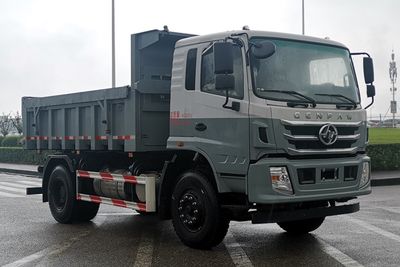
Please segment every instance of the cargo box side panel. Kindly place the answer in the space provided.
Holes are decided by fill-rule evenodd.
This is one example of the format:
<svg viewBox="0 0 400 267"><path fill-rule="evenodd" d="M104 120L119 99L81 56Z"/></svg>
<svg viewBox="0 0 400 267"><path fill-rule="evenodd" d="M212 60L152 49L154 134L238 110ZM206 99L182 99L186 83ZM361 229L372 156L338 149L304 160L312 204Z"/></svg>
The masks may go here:
<svg viewBox="0 0 400 267"><path fill-rule="evenodd" d="M91 142L91 149L94 150L107 150L108 139L108 135L106 133L106 127L105 125L106 119L103 113L104 113L102 106L94 104L93 106L92 104L92 116L94 119L92 123L93 130L93 134Z"/></svg>
<svg viewBox="0 0 400 267"><path fill-rule="evenodd" d="M49 149L54 150L60 150L62 145L61 143L63 135L64 127L63 125L64 123L63 109L52 109L51 111L50 109L51 115L51 122L50 126L51 130L51 137Z"/></svg>
<svg viewBox="0 0 400 267"><path fill-rule="evenodd" d="M34 124L34 112L33 110L29 111L25 109L25 111L23 108L22 117L23 127L24 137L25 135L24 148L27 149L37 149L37 145L35 135L36 137L36 134L33 126Z"/></svg>
<svg viewBox="0 0 400 267"><path fill-rule="evenodd" d="M77 114L78 120L78 137L75 141L77 150L90 150L91 144L91 139L92 133L91 126L93 122L93 118L91 115L91 107L89 106L81 106L83 107L78 107L78 116Z"/></svg>
<svg viewBox="0 0 400 267"><path fill-rule="evenodd" d="M139 116L136 112L134 94L130 93L132 89L129 86L117 88L107 89L56 96L37 98L23 97L23 129L26 137L25 148L30 149L75 150L106 150L135 151L136 146L135 141L135 129L134 125L135 117Z"/></svg>
<svg viewBox="0 0 400 267"><path fill-rule="evenodd" d="M49 141L49 114L48 110L40 110L38 115L38 119L37 123L38 127L37 129L39 138L38 137L36 141L38 150L44 150L48 149Z"/></svg>
<svg viewBox="0 0 400 267"><path fill-rule="evenodd" d="M125 116L125 103L120 101L115 101L110 104L110 112L111 110L110 119L111 119L110 123L112 135L109 141L109 146L110 150L124 150L125 140L133 139L133 135L128 135L128 131L126 129L125 124L125 120L130 118Z"/></svg>

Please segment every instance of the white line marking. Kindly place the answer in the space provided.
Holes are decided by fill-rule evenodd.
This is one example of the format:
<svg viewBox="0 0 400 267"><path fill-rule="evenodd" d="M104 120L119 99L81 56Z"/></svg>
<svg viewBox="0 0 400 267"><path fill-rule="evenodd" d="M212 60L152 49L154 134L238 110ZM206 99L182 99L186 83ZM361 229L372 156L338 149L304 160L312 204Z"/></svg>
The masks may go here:
<svg viewBox="0 0 400 267"><path fill-rule="evenodd" d="M365 222L358 219L353 218L348 216L345 216L347 220L348 220L361 226L378 234L393 240L397 242L400 242L400 236L387 231L375 226Z"/></svg>
<svg viewBox="0 0 400 267"><path fill-rule="evenodd" d="M23 196L15 194L3 192L0 191L0 196L7 197L23 197Z"/></svg>
<svg viewBox="0 0 400 267"><path fill-rule="evenodd" d="M321 247L324 252L329 255L341 264L346 267L360 267L364 266L362 265L358 262L342 252L324 241L318 238L318 240L321 244Z"/></svg>
<svg viewBox="0 0 400 267"><path fill-rule="evenodd" d="M37 182L31 181L26 181L19 180L14 182L17 182L15 183L23 184L31 186L33 185L34 186L41 186L42 184L42 182L38 181Z"/></svg>
<svg viewBox="0 0 400 267"><path fill-rule="evenodd" d="M76 242L90 234L90 231L84 231L68 240L61 243L46 248L40 251L18 260L3 266L1 267L16 267L31 263L45 257L51 256L59 254L63 252L73 245ZM97 226L99 226L104 222L106 218L103 217L100 219L95 222ZM41 266L46 264L37 264Z"/></svg>
<svg viewBox="0 0 400 267"><path fill-rule="evenodd" d="M227 250L235 266L238 266L249 267L254 265L252 263L245 252L237 242L234 237L230 231L228 231L224 240L224 243Z"/></svg>
<svg viewBox="0 0 400 267"><path fill-rule="evenodd" d="M16 261L3 266L4 267L16 267L21 266L27 264L44 257L47 256L58 254L64 251L70 247L74 243L80 239L86 236L91 232L89 231L85 231L74 237L60 244L54 245L35 253L23 258Z"/></svg>
<svg viewBox="0 0 400 267"><path fill-rule="evenodd" d="M141 240L136 255L134 266L135 267L151 266L152 265L153 253L154 247L153 249L154 239L154 235L150 233L149 236L143 236L146 234L146 235L149 233L147 233L142 232Z"/></svg>
<svg viewBox="0 0 400 267"><path fill-rule="evenodd" d="M377 207L378 209L382 209L389 212L393 213L400 214L400 208L392 207Z"/></svg>
<svg viewBox="0 0 400 267"><path fill-rule="evenodd" d="M26 190L24 189L17 188L6 186L0 185L0 189L3 190L14 192L25 194L26 192Z"/></svg>
<svg viewBox="0 0 400 267"><path fill-rule="evenodd" d="M9 182L0 182L0 185L9 186L17 188L22 188L26 189L27 187L27 185L23 185Z"/></svg>
<svg viewBox="0 0 400 267"><path fill-rule="evenodd" d="M133 216L138 215L132 212L131 213L125 212L126 213L120 212L122 213L98 213L97 216Z"/></svg>

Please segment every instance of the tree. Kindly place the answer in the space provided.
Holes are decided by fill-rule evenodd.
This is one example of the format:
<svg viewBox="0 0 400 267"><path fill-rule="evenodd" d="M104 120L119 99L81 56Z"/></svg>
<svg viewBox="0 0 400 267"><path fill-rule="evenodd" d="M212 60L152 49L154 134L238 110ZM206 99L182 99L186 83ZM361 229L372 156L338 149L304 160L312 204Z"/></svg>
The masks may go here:
<svg viewBox="0 0 400 267"><path fill-rule="evenodd" d="M0 117L0 134L4 136L4 137L8 135L10 132L12 128L11 117L9 113L8 115L3 113Z"/></svg>
<svg viewBox="0 0 400 267"><path fill-rule="evenodd" d="M11 123L13 127L18 133L20 135L22 134L23 130L22 122L22 118L18 111L17 111L15 115L14 116L10 116Z"/></svg>

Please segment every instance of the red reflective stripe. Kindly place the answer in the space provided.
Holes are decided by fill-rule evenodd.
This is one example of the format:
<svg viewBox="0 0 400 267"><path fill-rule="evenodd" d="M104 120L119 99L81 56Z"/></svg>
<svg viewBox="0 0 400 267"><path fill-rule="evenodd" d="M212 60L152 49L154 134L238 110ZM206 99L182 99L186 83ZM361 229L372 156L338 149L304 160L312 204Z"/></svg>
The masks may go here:
<svg viewBox="0 0 400 267"><path fill-rule="evenodd" d="M48 140L48 136L29 136L24 139L28 141L43 140Z"/></svg>
<svg viewBox="0 0 400 267"><path fill-rule="evenodd" d="M117 136L113 136L113 139L116 140L133 140L134 138L134 136L132 135L122 135Z"/></svg>
<svg viewBox="0 0 400 267"><path fill-rule="evenodd" d="M113 177L110 173L106 172L101 172L99 173L102 179L105 180L113 180Z"/></svg>
<svg viewBox="0 0 400 267"><path fill-rule="evenodd" d="M92 202L99 203L103 202L102 201L101 197L93 195L88 196L90 197L91 201Z"/></svg>
<svg viewBox="0 0 400 267"><path fill-rule="evenodd" d="M69 141L69 140L73 140L76 138L73 136L64 136L64 140Z"/></svg>
<svg viewBox="0 0 400 267"><path fill-rule="evenodd" d="M54 140L62 140L62 137L56 136L52 136L51 139Z"/></svg>
<svg viewBox="0 0 400 267"><path fill-rule="evenodd" d="M98 140L107 140L107 136L96 136L95 139Z"/></svg>
<svg viewBox="0 0 400 267"><path fill-rule="evenodd" d="M91 136L78 136L78 139L81 140L91 140Z"/></svg>
<svg viewBox="0 0 400 267"><path fill-rule="evenodd" d="M78 170L78 176L81 177L86 178L90 178L90 173L86 171L84 171Z"/></svg>
<svg viewBox="0 0 400 267"><path fill-rule="evenodd" d="M126 209L127 205L125 202L125 201L117 199L111 199L113 204L113 205L121 207L125 207Z"/></svg>
<svg viewBox="0 0 400 267"><path fill-rule="evenodd" d="M146 211L146 204L144 203L137 203L137 205L140 211Z"/></svg>
<svg viewBox="0 0 400 267"><path fill-rule="evenodd" d="M123 179L128 182L136 184L137 182L137 180L135 176L125 175L123 175Z"/></svg>
<svg viewBox="0 0 400 267"><path fill-rule="evenodd" d="M81 195L79 193L77 196L78 201L79 200L81 200Z"/></svg>

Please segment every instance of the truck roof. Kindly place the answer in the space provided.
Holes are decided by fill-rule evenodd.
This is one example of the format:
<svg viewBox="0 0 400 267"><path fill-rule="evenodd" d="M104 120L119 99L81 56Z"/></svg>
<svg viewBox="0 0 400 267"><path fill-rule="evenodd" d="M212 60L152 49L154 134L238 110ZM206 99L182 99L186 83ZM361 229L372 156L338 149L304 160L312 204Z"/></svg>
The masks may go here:
<svg viewBox="0 0 400 267"><path fill-rule="evenodd" d="M213 41L216 40L220 40L232 35L248 34L249 37L268 37L280 39L286 39L290 40L310 42L336 46L346 48L347 50L347 47L341 43L327 39L320 38L302 35L293 34L276 32L262 31L241 30L237 31L229 31L212 34L197 36L186 38L180 40L176 43L176 47L181 47L194 44Z"/></svg>

